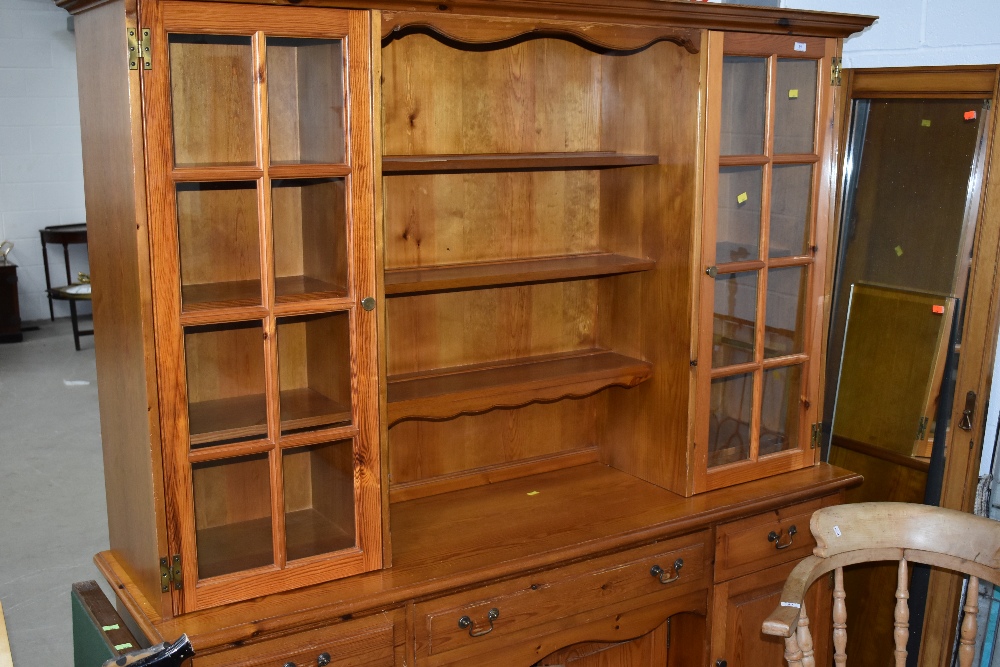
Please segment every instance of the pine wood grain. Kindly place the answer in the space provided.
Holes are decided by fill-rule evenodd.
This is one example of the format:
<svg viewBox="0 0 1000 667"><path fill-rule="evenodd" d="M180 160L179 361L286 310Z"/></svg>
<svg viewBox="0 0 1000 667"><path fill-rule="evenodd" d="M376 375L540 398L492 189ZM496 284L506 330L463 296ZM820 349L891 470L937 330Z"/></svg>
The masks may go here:
<svg viewBox="0 0 1000 667"><path fill-rule="evenodd" d="M433 372L390 376L388 380L388 417L391 424L404 419L453 417L461 413L475 413L499 407L511 407L539 401L549 401L567 397L583 396L612 385L633 386L650 377L653 368L648 363L611 352L595 350L587 353L523 358L496 364L488 364L439 369Z"/></svg>
<svg viewBox="0 0 1000 667"><path fill-rule="evenodd" d="M386 294L407 294L548 281L557 281L578 278L586 278L644 271L655 267L653 261L609 253L590 254L531 259L432 266L408 269L394 269L386 272Z"/></svg>
<svg viewBox="0 0 1000 667"><path fill-rule="evenodd" d="M463 154L457 155L385 155L382 162L384 175L424 173L478 172L559 169L588 169L639 166L657 163L658 158L654 155L623 155L607 152L582 152L576 153Z"/></svg>
<svg viewBox="0 0 1000 667"><path fill-rule="evenodd" d="M121 595L128 609L150 620L150 629L167 636L188 632L198 649L221 647L250 636L327 622L342 615L422 596L433 596L532 569L558 566L574 560L693 532L709 524L738 519L817 497L828 496L860 481L858 475L823 465L688 498L681 497L602 465L593 464L397 504L393 507L394 565L392 569L228 605L217 609L206 609L172 619L159 616L142 601L111 553L100 554L96 561L106 577L125 586Z"/></svg>

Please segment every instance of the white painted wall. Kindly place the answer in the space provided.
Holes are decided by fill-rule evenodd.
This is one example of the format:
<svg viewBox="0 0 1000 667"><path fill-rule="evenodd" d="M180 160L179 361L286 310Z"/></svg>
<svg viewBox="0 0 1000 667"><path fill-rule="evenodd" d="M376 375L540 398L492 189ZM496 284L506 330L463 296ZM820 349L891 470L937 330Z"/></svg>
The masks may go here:
<svg viewBox="0 0 1000 667"><path fill-rule="evenodd" d="M67 13L49 0L0 0L0 240L11 240L16 245L9 257L18 267L20 311L23 321L49 318L38 229L50 225L84 222L85 215L74 35L67 30ZM61 246L49 246L54 286L65 283ZM85 249L79 245L70 252L74 271L87 269ZM56 302L56 316L69 315L66 302Z"/></svg>
<svg viewBox="0 0 1000 667"><path fill-rule="evenodd" d="M867 30L846 40L844 48L844 66L853 68L867 67L918 66L998 63L1000 58L1000 0L782 0L781 7L874 15L880 19Z"/></svg>

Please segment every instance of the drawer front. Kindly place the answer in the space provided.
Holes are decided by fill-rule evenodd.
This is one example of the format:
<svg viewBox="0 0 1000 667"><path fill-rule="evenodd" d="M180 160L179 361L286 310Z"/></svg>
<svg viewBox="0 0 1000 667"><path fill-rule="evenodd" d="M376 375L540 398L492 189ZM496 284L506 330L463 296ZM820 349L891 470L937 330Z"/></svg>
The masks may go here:
<svg viewBox="0 0 1000 667"><path fill-rule="evenodd" d="M328 664L332 667L392 667L394 663L395 625L388 614L380 614L373 617L340 623L332 626L297 633L193 659L193 667L212 667L224 665L234 667L321 667Z"/></svg>
<svg viewBox="0 0 1000 667"><path fill-rule="evenodd" d="M704 532L623 552L418 604L415 609L415 639L417 656L432 656L472 646L479 646L486 650L503 645L525 631L545 633L544 625L582 612L617 605L624 611L643 603L639 599L652 595L668 596L680 595L709 586L707 559L708 532ZM655 577L651 571L657 565L663 573ZM684 561L676 573L673 565L679 560Z"/></svg>
<svg viewBox="0 0 1000 667"><path fill-rule="evenodd" d="M716 533L716 550L715 581L723 581L779 564L803 558L811 554L816 544L808 527L812 514L822 507L839 504L841 496L835 495L783 508L719 526Z"/></svg>

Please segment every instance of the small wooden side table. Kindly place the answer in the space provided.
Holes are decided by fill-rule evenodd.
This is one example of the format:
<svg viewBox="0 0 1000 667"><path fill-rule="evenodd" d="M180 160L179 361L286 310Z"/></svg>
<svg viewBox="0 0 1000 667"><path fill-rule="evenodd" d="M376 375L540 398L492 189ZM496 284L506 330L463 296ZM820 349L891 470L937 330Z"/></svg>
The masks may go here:
<svg viewBox="0 0 1000 667"><path fill-rule="evenodd" d="M78 244L87 244L87 231L85 223L67 225L49 226L40 230L44 269L50 312L50 319L54 319L53 300L65 300L69 302L76 351L80 350L79 336L88 335L93 335L93 329L83 331L79 327L77 309L76 305L77 301L90 301L92 296L88 293L84 294L77 294L67 291L75 285L70 268L69 245ZM63 246L63 254L66 277L66 285L53 287L51 283L47 250L47 244L58 244Z"/></svg>

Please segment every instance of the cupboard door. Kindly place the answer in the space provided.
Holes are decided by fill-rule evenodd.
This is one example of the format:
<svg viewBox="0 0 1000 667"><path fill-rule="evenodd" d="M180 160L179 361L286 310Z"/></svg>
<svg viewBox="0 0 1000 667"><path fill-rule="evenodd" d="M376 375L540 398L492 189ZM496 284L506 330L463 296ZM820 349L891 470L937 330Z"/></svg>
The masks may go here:
<svg viewBox="0 0 1000 667"><path fill-rule="evenodd" d="M381 568L381 524L375 314L361 304L375 293L370 18L367 12L166 2L144 9L143 23L152 29L152 69L143 72L148 153L158 374L170 545L181 558L182 582L173 586L177 612L186 612Z"/></svg>
<svg viewBox="0 0 1000 667"><path fill-rule="evenodd" d="M764 635L761 630L763 622L779 604L785 581L797 562L770 568L715 585L712 623L711 664L729 667L784 667L784 643L780 638ZM830 650L832 627L832 585L828 576L815 583L807 595L806 602L814 644L815 665L829 665L832 661Z"/></svg>
<svg viewBox="0 0 1000 667"><path fill-rule="evenodd" d="M708 42L707 132L699 346L694 484L696 493L800 468L816 462L812 428L819 418L823 301L826 280L827 220L830 209L829 177L834 167L828 127L832 121L831 87L828 72L838 43L831 39L711 33Z"/></svg>

